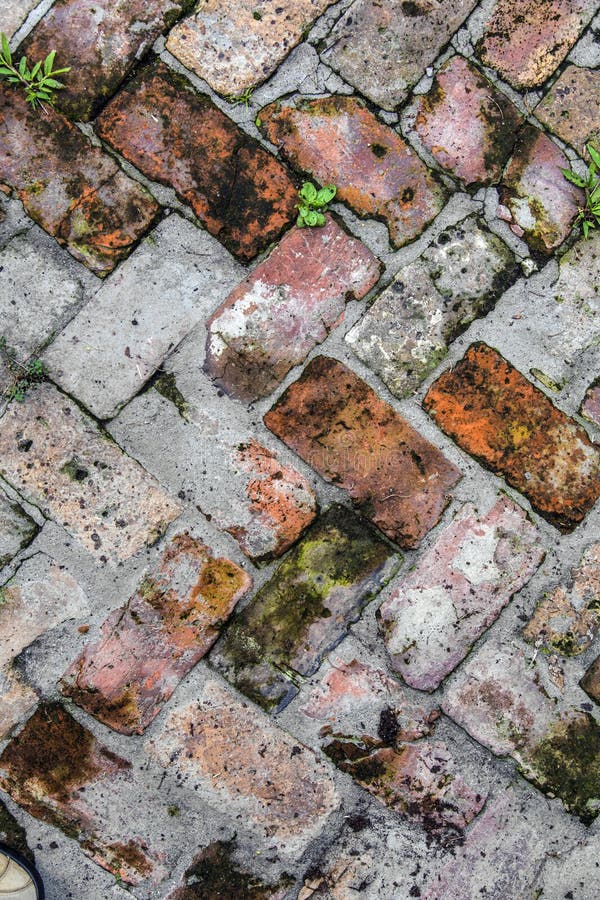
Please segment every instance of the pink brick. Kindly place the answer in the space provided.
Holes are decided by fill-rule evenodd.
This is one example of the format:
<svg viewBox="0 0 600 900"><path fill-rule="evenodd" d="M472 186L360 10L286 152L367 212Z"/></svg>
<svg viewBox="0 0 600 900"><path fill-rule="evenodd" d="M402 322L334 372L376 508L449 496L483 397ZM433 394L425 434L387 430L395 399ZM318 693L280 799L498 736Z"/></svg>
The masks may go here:
<svg viewBox="0 0 600 900"><path fill-rule="evenodd" d="M600 138L600 70L570 65L564 70L543 99L535 108L535 117L555 134L574 147L581 156L585 156L585 145L590 141L597 145Z"/></svg>
<svg viewBox="0 0 600 900"><path fill-rule="evenodd" d="M581 409L581 414L591 421L600 428L600 382L594 382L588 389L584 398Z"/></svg>
<svg viewBox="0 0 600 900"><path fill-rule="evenodd" d="M454 56L438 71L430 92L419 99L416 123L416 130L421 140L440 165L462 180L466 185L495 183L499 180L504 166L511 154L516 138L516 131L523 118L511 101L485 78L479 70L461 56Z"/></svg>
<svg viewBox="0 0 600 900"><path fill-rule="evenodd" d="M325 227L292 229L269 256L229 296L209 319L205 371L230 395L249 402L270 394L291 368L303 362L312 349L326 338L327 334L342 321L347 299L361 299L377 282L380 272L380 263L361 242L349 236L328 215Z"/></svg>
<svg viewBox="0 0 600 900"><path fill-rule="evenodd" d="M185 533L172 539L155 569L145 577L126 607L115 610L103 624L101 640L87 645L81 655L69 668L63 677L63 691L87 711L112 728L125 734L142 733L169 699L178 683L208 651L218 636L221 625L227 620L237 601L250 589L252 578L227 559L215 559L204 544Z"/></svg>
<svg viewBox="0 0 600 900"><path fill-rule="evenodd" d="M426 552L415 569L380 607L379 616L392 666L413 687L423 690L433 690L465 658L474 642L495 621L514 593L525 585L544 557L537 530L522 509L508 499L501 498L486 515L478 515L472 504L465 504L449 527L445 529L430 550Z"/></svg>

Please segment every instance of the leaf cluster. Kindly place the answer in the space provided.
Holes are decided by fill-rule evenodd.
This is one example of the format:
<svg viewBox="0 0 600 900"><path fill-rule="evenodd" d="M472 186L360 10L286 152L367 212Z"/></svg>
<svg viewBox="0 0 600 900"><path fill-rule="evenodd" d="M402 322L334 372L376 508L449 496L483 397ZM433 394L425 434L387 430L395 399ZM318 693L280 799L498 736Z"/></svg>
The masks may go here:
<svg viewBox="0 0 600 900"><path fill-rule="evenodd" d="M566 169L561 169L564 176L568 181L585 191L585 206L579 208L575 224L581 223L584 237L588 238L590 230L600 226L600 152L589 142L586 147L591 160L586 177L580 176L572 170Z"/></svg>
<svg viewBox="0 0 600 900"><path fill-rule="evenodd" d="M55 77L68 72L70 67L53 69L56 53L53 49L43 61L38 61L30 69L26 56L21 57L18 66L14 64L7 36L2 32L0 36L0 78L6 78L9 83L22 86L25 91L27 101L35 108L45 102L52 105L54 101L54 92L66 86Z"/></svg>
<svg viewBox="0 0 600 900"><path fill-rule="evenodd" d="M12 377L12 382L5 388L4 395L5 399L23 402L28 389L34 384L43 380L46 374L43 362L37 358L31 358L22 365L16 358L16 354L13 348L8 345L4 336L0 336L0 355Z"/></svg>
<svg viewBox="0 0 600 900"><path fill-rule="evenodd" d="M297 205L298 211L297 227L308 227L323 226L326 220L324 214L327 210L330 203L336 195L337 189L334 185L326 185L319 189L310 182L305 182L299 192L298 195L300 201Z"/></svg>

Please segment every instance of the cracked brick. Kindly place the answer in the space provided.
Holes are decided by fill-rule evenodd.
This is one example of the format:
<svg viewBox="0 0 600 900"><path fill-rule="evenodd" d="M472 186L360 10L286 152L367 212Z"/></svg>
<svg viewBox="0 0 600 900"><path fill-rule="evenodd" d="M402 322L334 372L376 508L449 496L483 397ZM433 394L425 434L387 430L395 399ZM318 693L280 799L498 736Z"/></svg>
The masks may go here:
<svg viewBox="0 0 600 900"><path fill-rule="evenodd" d="M496 351L482 343L472 344L463 358L432 385L422 403L442 429L466 451L526 496L538 512L559 529L569 532L582 521L600 495L600 454L583 429L553 405L544 393L534 386Z"/></svg>
<svg viewBox="0 0 600 900"><path fill-rule="evenodd" d="M242 261L250 260L277 238L296 216L297 189L285 167L255 140L249 137L213 103L207 95L197 93L190 83L160 62L154 62L141 70L106 107L96 122L98 134L149 178L173 188L182 201L189 204L205 228Z"/></svg>
<svg viewBox="0 0 600 900"><path fill-rule="evenodd" d="M9 563L19 551L28 546L39 531L39 527L19 505L9 500L4 493L0 490L0 569Z"/></svg>
<svg viewBox="0 0 600 900"><path fill-rule="evenodd" d="M291 385L264 418L266 426L327 480L346 490L361 512L385 534L403 547L415 547L439 519L448 501L448 491L461 477L459 470L445 458L441 452L418 433L353 372L341 363L328 357L318 356L309 363L300 379Z"/></svg>
<svg viewBox="0 0 600 900"><path fill-rule="evenodd" d="M388 227L392 246L400 247L416 238L443 208L446 192L409 145L394 131L376 118L358 97L331 96L322 98L277 101L261 110L259 117L261 129L266 136L297 169L311 173L321 184L332 183L337 186L337 199L347 203L359 216L381 219Z"/></svg>
<svg viewBox="0 0 600 900"><path fill-rule="evenodd" d="M103 624L100 640L87 645L63 677L62 691L88 712L117 731L126 734L143 733L169 699L179 682L209 650L237 602L250 588L253 579L234 563L224 558L215 559L206 545L183 532L171 540L156 567L146 575L127 605L114 611Z"/></svg>
<svg viewBox="0 0 600 900"><path fill-rule="evenodd" d="M210 661L233 685L266 709L278 712L297 694L297 676L308 677L317 671L326 653L343 639L352 624L358 620L364 607L382 588L393 575L400 561L389 545L366 523L344 507L334 505L318 519L253 599L231 623L211 654Z"/></svg>
<svg viewBox="0 0 600 900"><path fill-rule="evenodd" d="M576 149L580 156L585 156L585 145L589 142L597 144L600 138L600 70L582 68L570 64L560 75L541 102L535 108L534 113L537 119L556 135Z"/></svg>
<svg viewBox="0 0 600 900"><path fill-rule="evenodd" d="M296 0L292 3L282 3L277 0L206 0L192 15L174 27L168 37L167 48L182 64L208 83L214 91L228 98L242 95L264 81L274 72L315 20L332 4L335 0Z"/></svg>
<svg viewBox="0 0 600 900"><path fill-rule="evenodd" d="M45 514L58 522L100 561L126 559L156 540L180 511L180 507L140 465L125 455L116 444L100 432L94 422L69 399L47 383L29 390L25 402L12 404L0 420L0 474L28 501L40 507Z"/></svg>
<svg viewBox="0 0 600 900"><path fill-rule="evenodd" d="M128 72L164 31L192 6L194 0L129 0L125 3L116 3L112 0L55 0L52 6L20 47L32 60L43 59L52 49L57 51L57 65L71 67L71 71L63 79L65 87L56 97L57 107L72 119L79 121L89 121L116 91Z"/></svg>
<svg viewBox="0 0 600 900"><path fill-rule="evenodd" d="M113 159L97 147L71 123L52 108L47 108L43 116L32 110L21 92L2 85L0 89L0 181L16 191L28 215L50 234L76 258L102 278L132 251L137 241L148 229L157 215L159 207L145 188L124 174Z"/></svg>
<svg viewBox="0 0 600 900"><path fill-rule="evenodd" d="M249 402L270 394L291 368L303 362L310 352L343 319L346 300L361 299L379 279L380 263L361 242L349 236L328 215L326 225L320 228L292 229L281 241L266 260L257 266L249 277L235 289L207 322L208 331L205 370L213 380L231 396Z"/></svg>

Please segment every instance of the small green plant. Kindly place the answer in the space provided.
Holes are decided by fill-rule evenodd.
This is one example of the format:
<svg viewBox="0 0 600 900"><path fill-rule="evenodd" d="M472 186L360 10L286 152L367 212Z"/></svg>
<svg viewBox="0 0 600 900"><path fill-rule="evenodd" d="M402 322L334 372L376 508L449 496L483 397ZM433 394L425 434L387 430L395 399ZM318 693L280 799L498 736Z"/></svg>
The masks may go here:
<svg viewBox="0 0 600 900"><path fill-rule="evenodd" d="M237 105L243 104L247 110L250 103L254 92L254 88L250 86L246 91L239 95L229 95L225 98L230 104Z"/></svg>
<svg viewBox="0 0 600 900"><path fill-rule="evenodd" d="M25 91L27 100L34 109L39 105L46 103L53 105L55 91L64 88L64 84L57 80L56 76L70 72L70 67L53 69L56 51L51 51L43 61L36 62L30 70L26 56L22 56L17 67L13 62L7 36L2 32L0 36L0 78L6 78L9 83L22 86Z"/></svg>
<svg viewBox="0 0 600 900"><path fill-rule="evenodd" d="M336 187L332 185L326 185L319 189L310 182L305 182L299 192L298 195L300 201L297 205L298 211L297 227L308 227L323 226L326 222L324 213L327 212L329 205L335 196L337 191Z"/></svg>
<svg viewBox="0 0 600 900"><path fill-rule="evenodd" d="M570 182L584 190L585 194L585 206L580 208L574 224L581 224L584 236L587 240L590 230L600 225L600 152L589 142L586 147L591 160L586 177L582 177L570 169L561 169L564 176Z"/></svg>
<svg viewBox="0 0 600 900"><path fill-rule="evenodd" d="M0 359L3 360L12 378L11 382L4 390L5 399L23 402L28 389L34 384L43 380L45 376L45 369L42 361L37 358L31 358L22 363L17 360L15 350L8 345L4 336L0 336Z"/></svg>

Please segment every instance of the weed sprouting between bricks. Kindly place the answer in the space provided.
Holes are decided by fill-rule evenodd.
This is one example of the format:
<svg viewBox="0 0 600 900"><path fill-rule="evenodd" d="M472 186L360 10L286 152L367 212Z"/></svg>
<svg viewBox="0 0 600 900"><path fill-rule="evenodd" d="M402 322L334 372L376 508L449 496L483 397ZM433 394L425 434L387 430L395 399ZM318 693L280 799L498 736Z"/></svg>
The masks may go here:
<svg viewBox="0 0 600 900"><path fill-rule="evenodd" d="M298 211L297 227L308 227L323 226L326 222L324 213L327 212L329 205L336 195L337 189L334 185L326 185L319 189L313 184L309 182L305 182L298 193L299 201L297 205Z"/></svg>
<svg viewBox="0 0 600 900"><path fill-rule="evenodd" d="M34 384L43 380L45 376L44 364L40 359L33 357L21 363L17 360L15 350L8 345L4 336L0 336L0 357L4 362L12 378L11 383L4 390L5 399L23 402L28 389Z"/></svg>
<svg viewBox="0 0 600 900"><path fill-rule="evenodd" d="M38 105L48 104L53 105L55 91L66 87L63 83L57 80L56 76L67 73L72 69L68 67L53 70L56 53L53 49L43 61L38 61L30 69L26 56L22 56L17 67L14 63L7 36L2 32L0 36L0 78L6 79L10 84L22 86L25 91L27 101L36 109Z"/></svg>
<svg viewBox="0 0 600 900"><path fill-rule="evenodd" d="M586 147L591 160L586 177L581 176L569 169L561 169L564 176L570 182L584 190L585 194L585 206L579 208L579 212L574 224L581 224L584 236L588 238L590 230L600 225L600 152L589 142Z"/></svg>

